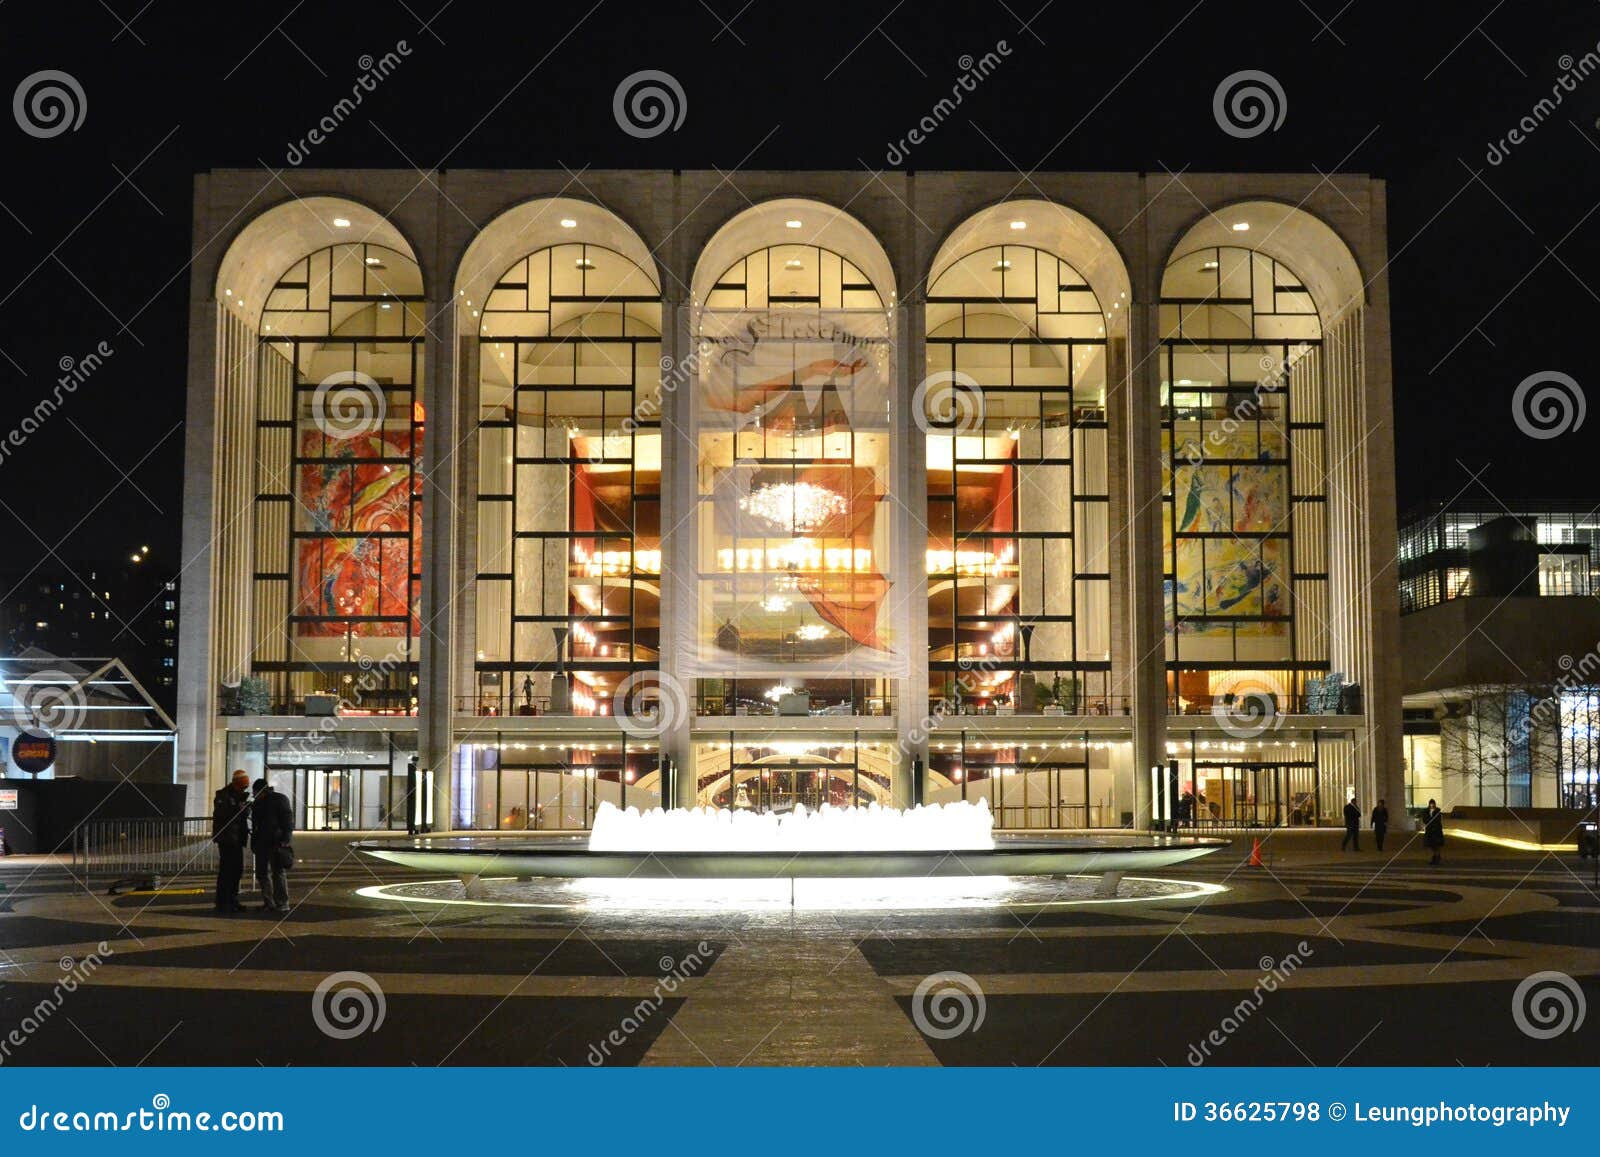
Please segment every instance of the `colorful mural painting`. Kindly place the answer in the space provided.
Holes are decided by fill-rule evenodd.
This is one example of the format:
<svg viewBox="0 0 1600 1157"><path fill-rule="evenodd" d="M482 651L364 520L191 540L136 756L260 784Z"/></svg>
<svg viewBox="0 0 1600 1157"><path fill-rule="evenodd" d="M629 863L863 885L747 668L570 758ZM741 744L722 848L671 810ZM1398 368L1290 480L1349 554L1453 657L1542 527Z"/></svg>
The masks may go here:
<svg viewBox="0 0 1600 1157"><path fill-rule="evenodd" d="M1271 622L1207 622L1207 616L1258 616L1265 620L1286 618L1288 506L1286 464L1274 454L1271 441L1257 438L1253 425L1229 432L1217 431L1204 439L1179 437L1191 461L1203 461L1191 448L1204 447L1203 464L1176 466L1173 470L1174 505L1166 518L1169 579L1165 591L1169 631L1202 636L1236 633L1243 637L1269 637L1281 633L1282 624Z"/></svg>
<svg viewBox="0 0 1600 1157"><path fill-rule="evenodd" d="M296 634L305 637L341 637L348 633L372 637L394 637L420 633L419 609L415 603L412 575L420 559L420 520L413 517L412 505L420 496L421 476L412 469L414 444L421 436L421 429L408 426L335 438L313 428L301 432L300 456L318 460L299 465L297 522L317 536L297 540L296 562ZM359 621L384 616L389 621Z"/></svg>

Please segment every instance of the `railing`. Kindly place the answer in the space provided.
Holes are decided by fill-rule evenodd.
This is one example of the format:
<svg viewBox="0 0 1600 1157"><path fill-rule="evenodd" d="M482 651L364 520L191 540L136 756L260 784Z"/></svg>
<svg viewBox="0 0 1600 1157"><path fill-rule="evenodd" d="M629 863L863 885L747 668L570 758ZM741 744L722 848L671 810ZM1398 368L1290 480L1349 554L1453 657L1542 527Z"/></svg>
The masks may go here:
<svg viewBox="0 0 1600 1157"><path fill-rule="evenodd" d="M1132 698L1123 696L1079 694L1079 695L1045 703L1036 702L1030 711L1022 705L957 699L934 699L930 701L930 714L946 715L995 716L1126 716L1131 714Z"/></svg>
<svg viewBox="0 0 1600 1157"><path fill-rule="evenodd" d="M812 695L804 715L812 716L836 716L888 717L894 715L894 702L892 696L859 694L831 696ZM780 710L779 704L768 698L749 696L735 691L712 694L703 692L697 697L696 714L703 716L775 716L789 713Z"/></svg>
<svg viewBox="0 0 1600 1157"><path fill-rule="evenodd" d="M182 873L215 873L217 866L217 848L211 841L211 818L204 817L130 819L92 819L83 821L74 831L73 866L84 874L127 876L145 874L173 876Z"/></svg>

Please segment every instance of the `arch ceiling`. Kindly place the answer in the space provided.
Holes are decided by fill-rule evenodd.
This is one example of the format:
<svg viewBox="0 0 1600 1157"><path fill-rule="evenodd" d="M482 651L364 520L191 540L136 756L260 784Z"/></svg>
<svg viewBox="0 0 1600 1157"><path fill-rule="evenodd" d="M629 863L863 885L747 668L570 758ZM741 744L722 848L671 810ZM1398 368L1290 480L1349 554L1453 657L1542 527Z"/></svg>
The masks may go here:
<svg viewBox="0 0 1600 1157"><path fill-rule="evenodd" d="M822 202L803 198L782 198L751 206L724 224L707 242L696 264L690 289L696 306L706 301L719 276L751 253L773 246L792 244L815 246L837 253L862 271L888 305L893 305L897 289L892 264L880 241L857 219L841 209Z"/></svg>

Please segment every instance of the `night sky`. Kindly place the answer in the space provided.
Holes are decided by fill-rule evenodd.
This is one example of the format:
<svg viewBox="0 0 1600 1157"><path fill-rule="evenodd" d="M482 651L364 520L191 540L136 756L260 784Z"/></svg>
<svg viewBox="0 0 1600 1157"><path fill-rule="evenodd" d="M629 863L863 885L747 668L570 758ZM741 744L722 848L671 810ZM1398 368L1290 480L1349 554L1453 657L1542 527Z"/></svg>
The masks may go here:
<svg viewBox="0 0 1600 1157"><path fill-rule="evenodd" d="M40 140L5 118L0 213L0 437L56 385L60 363L109 342L116 352L27 443L0 458L0 534L11 564L115 556L147 542L162 559L177 560L193 174L215 167L284 167L286 151L362 74L360 59L408 43L410 56L312 158L317 167L871 169L961 74L960 59L1007 41L1012 55L914 155L915 167L927 169L1364 172L1387 179L1401 507L1452 496L1477 472L1496 495L1592 500L1600 415L1561 437L1534 442L1511 425L1511 394L1529 374L1560 370L1589 390L1600 384L1592 343L1600 313L1600 70L1583 80L1497 165L1485 155L1600 42L1600 6L1590 1L1414 4L1357 0L1137 4L980 0L957 4L863 0L851 4L742 2L524 4L378 0L358 4L200 5L173 0L15 1L0 8L0 57L6 94L39 70L68 72L83 89L87 113L78 129ZM688 114L679 130L641 141L619 130L610 103L620 79L643 68L669 71L684 85ZM1245 68L1270 72L1287 95L1283 126L1248 140L1227 136L1213 119L1212 96L1222 78Z"/></svg>

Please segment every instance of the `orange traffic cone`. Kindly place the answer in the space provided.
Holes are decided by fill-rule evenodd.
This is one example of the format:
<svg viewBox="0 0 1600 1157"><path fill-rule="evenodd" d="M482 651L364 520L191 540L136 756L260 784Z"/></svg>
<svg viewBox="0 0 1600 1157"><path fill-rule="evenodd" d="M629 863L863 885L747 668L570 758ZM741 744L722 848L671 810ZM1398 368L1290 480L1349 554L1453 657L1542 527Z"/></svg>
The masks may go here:
<svg viewBox="0 0 1600 1157"><path fill-rule="evenodd" d="M1248 863L1250 867L1264 867L1261 851L1261 842L1259 838L1255 838L1253 842L1252 851Z"/></svg>

